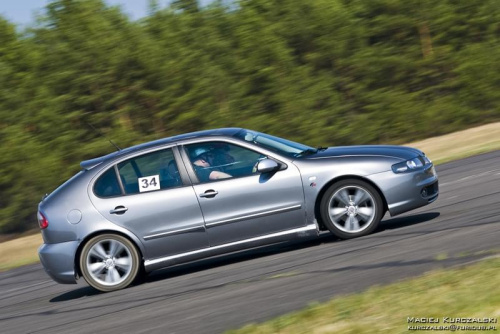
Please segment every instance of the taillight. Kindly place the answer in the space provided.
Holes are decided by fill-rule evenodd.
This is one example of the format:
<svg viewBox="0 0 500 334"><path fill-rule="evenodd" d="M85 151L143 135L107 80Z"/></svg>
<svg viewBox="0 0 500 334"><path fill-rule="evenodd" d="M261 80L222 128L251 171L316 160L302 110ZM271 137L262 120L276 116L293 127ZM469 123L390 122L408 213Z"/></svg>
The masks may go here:
<svg viewBox="0 0 500 334"><path fill-rule="evenodd" d="M49 224L49 223L45 216L40 212L38 212L37 216L40 228L43 229L47 228Z"/></svg>

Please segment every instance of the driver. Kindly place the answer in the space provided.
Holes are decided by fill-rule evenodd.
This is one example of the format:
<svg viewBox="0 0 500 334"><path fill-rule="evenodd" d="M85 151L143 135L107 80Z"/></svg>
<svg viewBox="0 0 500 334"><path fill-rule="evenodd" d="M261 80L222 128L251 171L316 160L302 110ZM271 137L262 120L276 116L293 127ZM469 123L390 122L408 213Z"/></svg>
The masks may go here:
<svg viewBox="0 0 500 334"><path fill-rule="evenodd" d="M198 177L201 182L206 182L210 180L214 180L228 178L232 177L232 175L216 170L212 167L214 160L214 155L208 149L204 148L196 148L194 152L193 166Z"/></svg>

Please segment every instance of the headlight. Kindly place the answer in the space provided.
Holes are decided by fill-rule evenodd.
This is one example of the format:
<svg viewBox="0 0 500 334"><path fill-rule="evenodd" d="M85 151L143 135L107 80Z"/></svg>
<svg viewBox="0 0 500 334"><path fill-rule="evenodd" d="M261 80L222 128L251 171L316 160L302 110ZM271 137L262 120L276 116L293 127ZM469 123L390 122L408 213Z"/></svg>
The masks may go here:
<svg viewBox="0 0 500 334"><path fill-rule="evenodd" d="M424 156L425 157L419 157L399 163L392 165L392 169L394 173L402 173L407 172L418 169L424 166L424 164L430 163L430 160L428 159Z"/></svg>

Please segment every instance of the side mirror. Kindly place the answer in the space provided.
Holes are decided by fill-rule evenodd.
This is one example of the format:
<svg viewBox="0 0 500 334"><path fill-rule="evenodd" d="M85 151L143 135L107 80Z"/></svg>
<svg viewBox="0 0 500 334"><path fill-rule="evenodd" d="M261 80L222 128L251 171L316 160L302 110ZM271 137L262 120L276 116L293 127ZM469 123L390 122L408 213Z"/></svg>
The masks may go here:
<svg viewBox="0 0 500 334"><path fill-rule="evenodd" d="M271 159L264 159L260 161L257 166L257 172L262 173L267 173L271 172L276 171L280 168L280 165L275 161Z"/></svg>

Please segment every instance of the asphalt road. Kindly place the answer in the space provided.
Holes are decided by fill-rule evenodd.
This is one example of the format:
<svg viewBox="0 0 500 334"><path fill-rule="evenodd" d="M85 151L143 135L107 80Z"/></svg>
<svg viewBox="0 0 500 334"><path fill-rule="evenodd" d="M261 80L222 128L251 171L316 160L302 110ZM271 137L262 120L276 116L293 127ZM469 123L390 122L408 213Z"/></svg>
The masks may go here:
<svg viewBox="0 0 500 334"><path fill-rule="evenodd" d="M275 246L209 260L199 263L155 272L142 284L112 293L97 293L81 280L78 285L60 285L50 280L39 264L0 273L0 333L95 333L101 331L107 333L215 333L239 327L247 323L263 321L291 311L300 309L315 301L324 301L338 295L361 291L374 284L385 284L421 274L429 270L461 264L476 260L500 249L500 151L437 166L440 179L440 197L435 203L395 218L385 217L379 232L359 239L343 241L327 236L293 245Z"/></svg>

